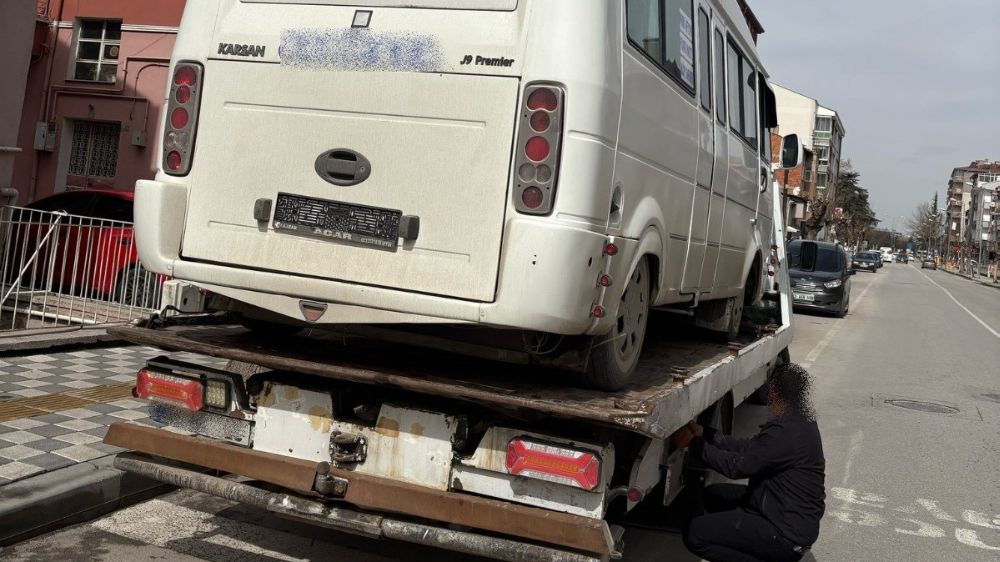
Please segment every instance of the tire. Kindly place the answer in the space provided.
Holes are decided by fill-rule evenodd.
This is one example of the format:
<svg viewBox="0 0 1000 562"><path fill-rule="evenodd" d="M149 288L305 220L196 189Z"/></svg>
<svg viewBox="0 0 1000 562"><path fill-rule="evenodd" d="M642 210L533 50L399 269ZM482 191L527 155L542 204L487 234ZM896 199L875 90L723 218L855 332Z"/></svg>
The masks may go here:
<svg viewBox="0 0 1000 562"><path fill-rule="evenodd" d="M766 382L752 394L747 399L750 403L758 405L767 405L768 389L768 383ZM779 367L790 362L790 355L787 349L784 349L777 357L773 368L769 374L769 378L771 373Z"/></svg>
<svg viewBox="0 0 1000 562"><path fill-rule="evenodd" d="M840 307L836 315L837 318L844 318L847 314L848 311L847 306L847 299L841 299Z"/></svg>
<svg viewBox="0 0 1000 562"><path fill-rule="evenodd" d="M620 390L631 382L643 345L649 313L651 286L651 275L649 271L649 260L644 258L640 260L623 291L616 314L616 320L611 330L606 334L597 338L591 348L587 369L583 374L582 381L588 387L609 391Z"/></svg>
<svg viewBox="0 0 1000 562"><path fill-rule="evenodd" d="M160 288L157 277L140 265L133 265L120 273L119 278L117 301L125 305L151 309L160 309Z"/></svg>

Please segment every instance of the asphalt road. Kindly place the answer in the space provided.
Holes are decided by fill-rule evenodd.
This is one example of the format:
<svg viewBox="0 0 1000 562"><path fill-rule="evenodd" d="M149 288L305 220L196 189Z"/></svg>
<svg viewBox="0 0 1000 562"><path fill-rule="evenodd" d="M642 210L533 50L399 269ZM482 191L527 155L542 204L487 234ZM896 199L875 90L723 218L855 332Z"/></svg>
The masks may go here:
<svg viewBox="0 0 1000 562"><path fill-rule="evenodd" d="M813 397L821 427L827 459L827 511L819 540L806 560L839 561L948 561L1000 560L1000 354L1000 291L940 271L920 270L912 265L888 264L876 274L861 272L853 278L851 313L844 319L796 313L792 360L806 364L815 377ZM0 553L1 559L28 561L66 560L266 561L281 560L348 561L429 560L473 561L468 558L400 544L380 543L276 519L261 512L192 492L176 492L93 521L29 541ZM631 528L626 535L628 560L694 560L684 551L676 534ZM766 412L759 406L740 407L736 416L742 432L751 432Z"/></svg>

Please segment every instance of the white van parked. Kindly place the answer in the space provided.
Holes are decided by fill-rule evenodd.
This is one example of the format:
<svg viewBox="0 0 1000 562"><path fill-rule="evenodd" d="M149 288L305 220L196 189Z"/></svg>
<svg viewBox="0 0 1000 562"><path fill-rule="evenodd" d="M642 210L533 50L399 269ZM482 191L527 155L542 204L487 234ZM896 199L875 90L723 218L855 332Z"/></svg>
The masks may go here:
<svg viewBox="0 0 1000 562"><path fill-rule="evenodd" d="M599 388L618 389L628 382L639 357L650 307L690 306L701 326L736 334L743 305L757 302L767 288L773 233L770 128L776 125L773 98L738 0L201 0L187 3L173 55L160 172L136 186L136 228L141 260L153 271L186 280L224 297L249 320L274 318L318 324L475 324L549 334L593 336L584 381Z"/></svg>

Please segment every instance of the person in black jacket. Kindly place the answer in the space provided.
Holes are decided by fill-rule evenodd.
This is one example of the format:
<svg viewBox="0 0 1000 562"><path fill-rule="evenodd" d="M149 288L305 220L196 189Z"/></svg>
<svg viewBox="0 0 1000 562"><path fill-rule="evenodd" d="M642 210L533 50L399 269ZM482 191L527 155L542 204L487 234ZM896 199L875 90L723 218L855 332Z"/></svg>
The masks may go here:
<svg viewBox="0 0 1000 562"><path fill-rule="evenodd" d="M820 522L825 508L825 462L819 430L809 401L810 377L802 367L792 364L779 367L768 381L769 419L751 439L740 439L724 436L693 422L674 435L675 446L690 447L690 453L710 468L731 479L749 479L749 485L719 484L706 487L704 504L707 514L692 519L683 535L684 543L691 552L711 562L734 561L798 561L818 538Z"/></svg>

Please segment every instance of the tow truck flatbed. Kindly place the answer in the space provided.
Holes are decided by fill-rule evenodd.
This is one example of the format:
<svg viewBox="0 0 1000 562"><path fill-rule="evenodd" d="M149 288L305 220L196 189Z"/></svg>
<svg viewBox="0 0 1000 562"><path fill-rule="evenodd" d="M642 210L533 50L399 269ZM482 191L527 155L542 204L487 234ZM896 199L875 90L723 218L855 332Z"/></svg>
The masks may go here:
<svg viewBox="0 0 1000 562"><path fill-rule="evenodd" d="M296 337L263 336L236 326L175 326L160 328L126 326L109 329L110 333L128 341L172 351L187 351L257 365L269 370L299 373L353 383L385 386L424 395L448 398L510 413L537 415L596 423L662 440L731 391L736 405L763 384L776 357L792 340L787 324L756 338L748 336L729 345L669 328L675 319L653 317L634 384L616 393L579 388L571 373L538 367L510 364L330 332L313 331Z"/></svg>

